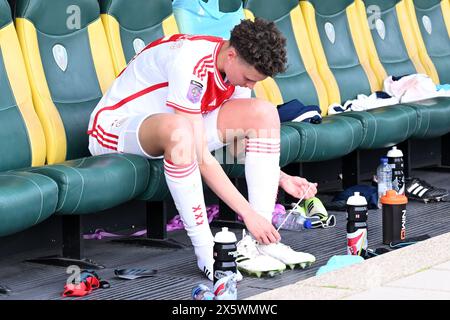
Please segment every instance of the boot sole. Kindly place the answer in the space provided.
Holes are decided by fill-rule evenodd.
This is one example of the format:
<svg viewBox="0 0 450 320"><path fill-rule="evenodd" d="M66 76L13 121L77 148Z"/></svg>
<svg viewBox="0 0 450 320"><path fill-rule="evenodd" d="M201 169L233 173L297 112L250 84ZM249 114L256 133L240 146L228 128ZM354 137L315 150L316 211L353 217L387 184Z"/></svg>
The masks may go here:
<svg viewBox="0 0 450 320"><path fill-rule="evenodd" d="M308 261L310 262L304 262L293 264L286 264L286 266L287 266L292 270L296 268L303 269L305 269L311 266L314 262Z"/></svg>
<svg viewBox="0 0 450 320"><path fill-rule="evenodd" d="M264 277L268 277L272 278L278 275L282 274L285 269L281 270L260 271L254 271L241 268L239 268L240 271L245 274L249 276L254 276L258 278Z"/></svg>
<svg viewBox="0 0 450 320"><path fill-rule="evenodd" d="M441 202L444 198L448 197L448 194L433 198L420 198L413 196L407 196L408 198L409 199L425 203L425 204L433 202Z"/></svg>

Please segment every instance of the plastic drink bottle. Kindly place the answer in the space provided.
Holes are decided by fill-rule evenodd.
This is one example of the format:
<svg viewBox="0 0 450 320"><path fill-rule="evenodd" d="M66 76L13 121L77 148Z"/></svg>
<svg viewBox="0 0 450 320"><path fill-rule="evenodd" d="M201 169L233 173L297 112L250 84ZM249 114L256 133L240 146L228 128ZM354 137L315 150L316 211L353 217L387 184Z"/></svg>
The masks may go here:
<svg viewBox="0 0 450 320"><path fill-rule="evenodd" d="M361 196L359 192L355 192L353 196L349 197L347 201L347 254L352 255L360 255L364 256L368 246L368 240L367 233L368 235L367 224L368 210L366 198Z"/></svg>
<svg viewBox="0 0 450 320"><path fill-rule="evenodd" d="M392 189L396 191L399 194L405 194L405 184L404 171L403 155L402 151L398 149L394 146L387 154L388 162L392 169Z"/></svg>
<svg viewBox="0 0 450 320"><path fill-rule="evenodd" d="M392 170L389 164L388 163L388 158L384 157L380 159L380 164L377 169L378 192L378 208L380 209L382 208L381 203L381 197L385 195L387 190L391 190L392 188Z"/></svg>
<svg viewBox="0 0 450 320"><path fill-rule="evenodd" d="M214 240L213 255L214 260L213 271L214 292L216 296L216 300L233 300L237 299L237 280L236 282L237 268L236 260L237 252L237 245L236 247L237 240L235 234L229 231L227 227L223 227L221 232L216 233ZM216 290L220 294L216 294Z"/></svg>
<svg viewBox="0 0 450 320"><path fill-rule="evenodd" d="M408 201L407 197L404 195L398 195L394 190L390 190L382 197L381 201L383 206L382 211L383 240L383 244L389 244L394 241L398 241L406 239L406 205Z"/></svg>

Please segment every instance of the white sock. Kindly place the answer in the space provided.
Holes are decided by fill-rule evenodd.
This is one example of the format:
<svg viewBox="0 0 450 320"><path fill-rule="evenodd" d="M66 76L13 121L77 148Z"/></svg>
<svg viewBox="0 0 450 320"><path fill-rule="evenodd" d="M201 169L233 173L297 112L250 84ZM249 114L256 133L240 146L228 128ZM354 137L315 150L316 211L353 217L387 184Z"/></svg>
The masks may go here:
<svg viewBox="0 0 450 320"><path fill-rule="evenodd" d="M275 205L279 182L280 172L279 162L280 156L280 139L268 138L252 138L247 141L246 149L245 168L245 173L248 190L248 199L251 207L269 221L272 222L272 215Z"/></svg>
<svg viewBox="0 0 450 320"><path fill-rule="evenodd" d="M189 165L176 165L164 158L164 171L167 184L186 231L192 243L197 259L197 264L201 271L205 273L209 279L208 271L210 275L210 279L212 279L213 267L213 248L214 242L207 218L200 172L196 161Z"/></svg>
<svg viewBox="0 0 450 320"><path fill-rule="evenodd" d="M213 281L213 266L214 262L213 255L213 246L211 245L207 245L203 246L198 246L194 247L195 253L197 257L197 266L209 280Z"/></svg>

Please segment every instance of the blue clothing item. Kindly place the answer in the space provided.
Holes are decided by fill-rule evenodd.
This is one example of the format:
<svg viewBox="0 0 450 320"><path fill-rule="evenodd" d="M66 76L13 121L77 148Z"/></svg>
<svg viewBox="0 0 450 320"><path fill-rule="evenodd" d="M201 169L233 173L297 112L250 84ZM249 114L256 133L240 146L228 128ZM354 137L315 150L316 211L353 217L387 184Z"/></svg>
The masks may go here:
<svg viewBox="0 0 450 320"><path fill-rule="evenodd" d="M318 124L322 122L321 109L317 106L313 105L307 106L304 105L299 101L295 99L288 102L278 106L277 108L281 123L282 122L292 121L301 122L307 122L315 124Z"/></svg>
<svg viewBox="0 0 450 320"><path fill-rule="evenodd" d="M363 262L364 260L365 259L360 256L356 255L335 255L329 259L326 265L319 268L316 274L317 275L325 274L326 273L352 265Z"/></svg>
<svg viewBox="0 0 450 320"><path fill-rule="evenodd" d="M407 75L396 76L392 76L392 80L394 81L398 81L402 78L407 76L410 74L405 74Z"/></svg>
<svg viewBox="0 0 450 320"><path fill-rule="evenodd" d="M446 91L450 91L450 84L444 84L442 85L437 85L436 87L438 92L439 91L441 90Z"/></svg>
<svg viewBox="0 0 450 320"><path fill-rule="evenodd" d="M210 0L207 2L200 0L174 0L172 4L174 14L180 33L209 35L229 39L232 28L236 25L240 23L241 19L245 19L242 3L236 11L232 12L221 12L219 9L219 0Z"/></svg>
<svg viewBox="0 0 450 320"><path fill-rule="evenodd" d="M333 198L332 202L346 201L349 197L354 195L354 192L360 192L361 195L365 197L368 204L368 208L371 209L375 209L377 208L378 200L378 192L376 187L365 185L356 185L349 188L348 188L337 195Z"/></svg>
<svg viewBox="0 0 450 320"><path fill-rule="evenodd" d="M383 91L376 91L375 93L377 98L380 99L388 99L393 97L391 96L387 93Z"/></svg>

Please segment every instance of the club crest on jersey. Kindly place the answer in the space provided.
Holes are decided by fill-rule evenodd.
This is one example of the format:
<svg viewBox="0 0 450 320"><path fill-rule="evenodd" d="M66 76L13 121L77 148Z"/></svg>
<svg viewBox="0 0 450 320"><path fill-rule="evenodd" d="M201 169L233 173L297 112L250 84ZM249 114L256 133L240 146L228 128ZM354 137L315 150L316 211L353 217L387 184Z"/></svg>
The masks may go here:
<svg viewBox="0 0 450 320"><path fill-rule="evenodd" d="M187 95L188 100L192 102L193 103L198 103L202 94L203 89L203 85L200 83L194 80L191 80Z"/></svg>

